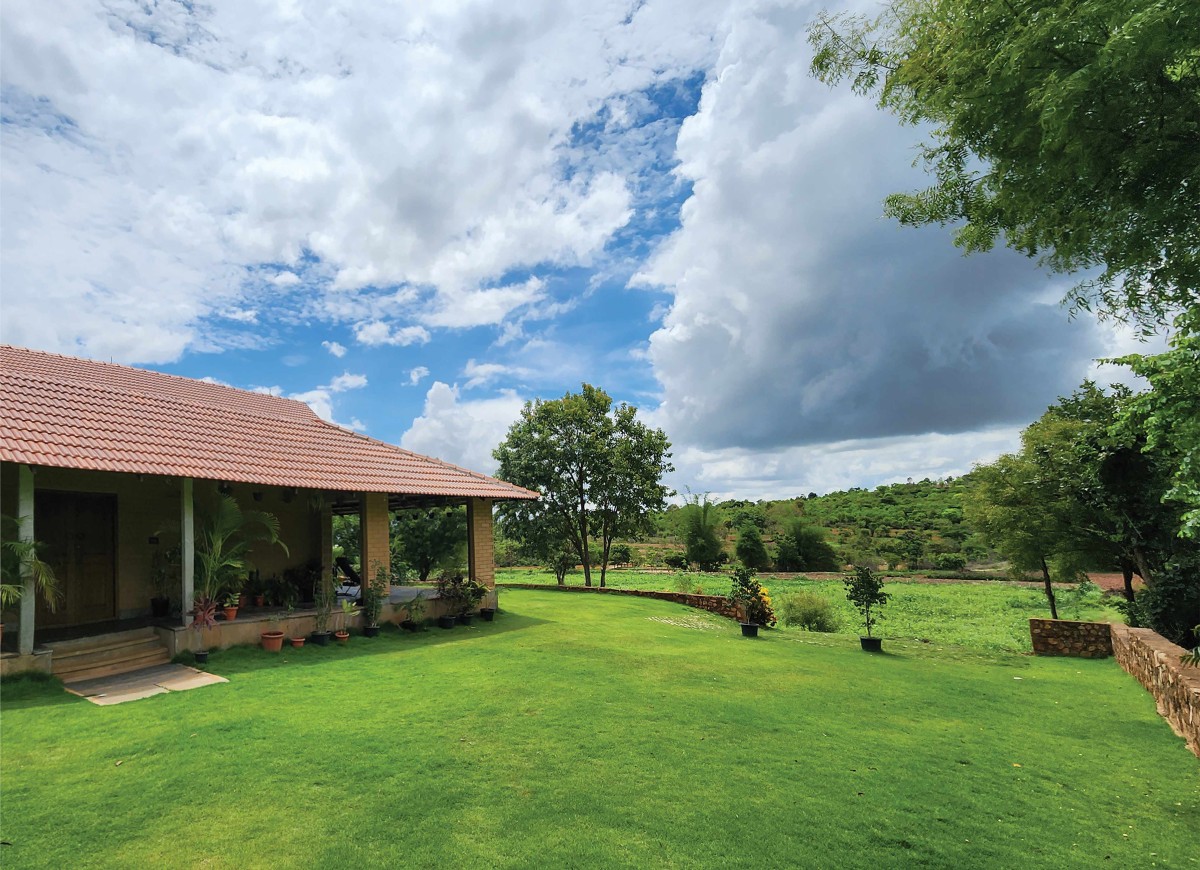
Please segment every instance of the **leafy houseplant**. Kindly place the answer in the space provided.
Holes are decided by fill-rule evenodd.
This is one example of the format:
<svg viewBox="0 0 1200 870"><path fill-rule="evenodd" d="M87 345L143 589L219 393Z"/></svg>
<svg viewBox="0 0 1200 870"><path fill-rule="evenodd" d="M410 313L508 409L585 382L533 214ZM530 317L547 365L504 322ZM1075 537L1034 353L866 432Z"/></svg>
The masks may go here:
<svg viewBox="0 0 1200 870"><path fill-rule="evenodd" d="M421 623L426 607L426 601L418 591L417 595L406 603L405 607L406 619L401 622L401 626L404 630L416 632L421 627Z"/></svg>
<svg viewBox="0 0 1200 870"><path fill-rule="evenodd" d="M26 575L32 579L35 591L39 593L50 611L55 611L61 598L58 582L52 567L40 559L38 552L43 545L39 542L19 540L20 522L17 518L5 515L0 518L4 539L0 547L0 610L18 604L23 596Z"/></svg>
<svg viewBox="0 0 1200 870"><path fill-rule="evenodd" d="M336 598L336 594L331 573L322 571L314 590L315 605L316 609L315 618L315 630L310 637L317 645L327 645L330 637L329 624Z"/></svg>
<svg viewBox="0 0 1200 870"><path fill-rule="evenodd" d="M763 588L756 578L756 572L744 566L736 566L731 574L731 589L727 599L742 615L742 635L748 637L756 637L760 626L775 626L776 618L767 589Z"/></svg>
<svg viewBox="0 0 1200 870"><path fill-rule="evenodd" d="M390 587L388 571L383 565L376 563L374 577L364 585L362 596L364 620L363 634L368 637L373 637L377 635L379 630L379 621L384 600Z"/></svg>
<svg viewBox="0 0 1200 870"><path fill-rule="evenodd" d="M438 579L436 584L438 597L444 608L444 612L438 619L439 627L446 629L453 628L456 623L456 615L463 610L465 600L463 586L463 579L461 575L442 574Z"/></svg>
<svg viewBox="0 0 1200 870"><path fill-rule="evenodd" d="M229 594L225 599L223 612L226 620L229 621L236 619L240 604L240 597L238 593L234 592Z"/></svg>
<svg viewBox="0 0 1200 870"><path fill-rule="evenodd" d="M195 599L191 614L192 618L191 628L196 632L196 644L197 648L194 652L196 662L200 664L207 663L209 651L203 647L202 631L214 627L216 622L217 601L202 594Z"/></svg>
<svg viewBox="0 0 1200 870"><path fill-rule="evenodd" d="M355 609L353 602L348 600L342 600L340 606L341 611L339 625L335 635L339 643L346 644L349 638L348 623L350 618L354 615Z"/></svg>
<svg viewBox="0 0 1200 870"><path fill-rule="evenodd" d="M166 549L156 548L152 556L151 569L151 580L154 595L151 600L152 617L163 618L169 616L172 593L180 587L181 551L179 544Z"/></svg>
<svg viewBox="0 0 1200 870"><path fill-rule="evenodd" d="M881 639L872 636L871 632L879 617L873 611L886 603L889 597L883 590L884 579L876 574L868 567L855 567L854 573L843 578L846 589L846 597L859 611L863 618L867 633L866 637L859 637L863 651L877 652L881 650Z"/></svg>
<svg viewBox="0 0 1200 870"><path fill-rule="evenodd" d="M224 595L240 593L248 563L248 554L256 543L276 544L287 553L287 548L279 538L279 523L274 515L261 511L244 511L231 495L222 495L215 510L203 519L196 537L196 593L215 600Z"/></svg>

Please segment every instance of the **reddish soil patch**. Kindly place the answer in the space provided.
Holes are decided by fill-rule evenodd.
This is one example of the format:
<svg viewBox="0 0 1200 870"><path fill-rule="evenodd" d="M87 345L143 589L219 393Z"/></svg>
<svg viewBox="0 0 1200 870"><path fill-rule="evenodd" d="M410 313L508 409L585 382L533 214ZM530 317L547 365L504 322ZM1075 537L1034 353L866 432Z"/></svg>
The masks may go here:
<svg viewBox="0 0 1200 870"><path fill-rule="evenodd" d="M1102 588L1105 592L1112 592L1123 593L1124 589L1124 581L1122 573L1089 573L1088 578L1094 583ZM1142 588L1144 585L1143 581L1135 575L1133 582L1134 589Z"/></svg>

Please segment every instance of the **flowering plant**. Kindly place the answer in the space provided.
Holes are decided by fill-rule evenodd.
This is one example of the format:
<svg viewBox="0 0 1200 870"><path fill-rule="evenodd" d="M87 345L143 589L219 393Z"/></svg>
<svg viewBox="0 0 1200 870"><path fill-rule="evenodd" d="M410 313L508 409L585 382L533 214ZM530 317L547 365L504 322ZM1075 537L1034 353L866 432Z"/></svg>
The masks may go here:
<svg viewBox="0 0 1200 870"><path fill-rule="evenodd" d="M727 600L741 610L745 622L764 626L775 626L776 618L768 591L756 579L756 572L743 566L738 566L733 570L731 578L732 584Z"/></svg>

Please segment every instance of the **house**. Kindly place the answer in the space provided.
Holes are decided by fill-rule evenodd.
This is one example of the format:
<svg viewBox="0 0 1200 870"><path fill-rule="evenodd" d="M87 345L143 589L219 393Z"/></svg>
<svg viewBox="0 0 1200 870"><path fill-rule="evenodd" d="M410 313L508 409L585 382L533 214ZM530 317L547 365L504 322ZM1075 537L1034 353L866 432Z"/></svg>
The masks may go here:
<svg viewBox="0 0 1200 870"><path fill-rule="evenodd" d="M176 599L190 603L194 595L193 554L198 520L225 494L231 494L243 508L267 511L278 517L283 547L258 547L251 558L264 577L307 563L332 572L332 516L354 514L360 516L362 566L389 565L389 511L435 505L465 505L468 515L468 568L473 578L493 586L492 509L497 500L537 498L537 493L324 422L302 402L160 373L9 346L0 346L0 513L21 519L20 538L44 542L44 559L56 567L64 599L53 613L34 595L21 596L16 647L22 657L30 657L45 630L73 626L76 634L105 631L150 614L153 570L170 540L182 549ZM172 651L180 644L181 623L160 627Z"/></svg>

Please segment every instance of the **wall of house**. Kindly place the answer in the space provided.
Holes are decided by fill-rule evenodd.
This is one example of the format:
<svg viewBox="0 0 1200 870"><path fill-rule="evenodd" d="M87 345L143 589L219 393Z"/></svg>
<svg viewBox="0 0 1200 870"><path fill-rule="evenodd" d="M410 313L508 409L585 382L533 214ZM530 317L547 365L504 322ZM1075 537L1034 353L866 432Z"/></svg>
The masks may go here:
<svg viewBox="0 0 1200 870"><path fill-rule="evenodd" d="M148 615L153 592L152 567L155 553L178 545L180 538L180 479L171 477L37 467L34 478L35 490L113 494L117 498L116 565L117 576L116 607L118 619ZM291 566L298 566L323 556L323 539L328 539L328 532L323 532L321 503L308 491L236 483L230 490L243 508L268 511L279 519L281 539L287 544L287 552L277 546L259 545L249 554L252 563L266 578ZM0 465L0 510L13 517L17 513L18 466L8 462ZM219 496L217 481L197 480L194 485L195 519L198 528L206 511L214 506Z"/></svg>

